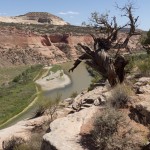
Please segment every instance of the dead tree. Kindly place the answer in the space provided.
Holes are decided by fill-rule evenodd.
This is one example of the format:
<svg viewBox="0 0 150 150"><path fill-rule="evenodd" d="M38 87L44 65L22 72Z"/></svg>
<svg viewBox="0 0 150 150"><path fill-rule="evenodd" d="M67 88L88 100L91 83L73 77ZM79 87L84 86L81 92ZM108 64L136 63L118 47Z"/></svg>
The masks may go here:
<svg viewBox="0 0 150 150"><path fill-rule="evenodd" d="M129 20L126 24L122 26L118 26L116 19L116 17L113 17L112 21L110 23L108 18L108 14L103 15L99 16L95 13L92 14L92 18L91 21L92 21L97 25L101 32L101 35L103 35L103 37L97 37L94 35L90 35L93 37L94 45L94 49L91 49L91 48L80 43L78 44L84 51L84 53L75 61L74 65L69 71L69 72L74 70L83 60L86 64L93 68L101 75L106 79L108 79L109 82L111 86L115 86L118 82L122 83L124 81L125 71L124 69L128 62L129 61L125 60L124 56L119 54L120 50L120 49L124 48L128 50L129 51L128 45L129 39L134 35L136 35L140 33L136 33L136 25L138 18L137 16L135 19L132 12L133 8L133 4L127 5L122 8L117 7L122 11L124 11L124 15L122 16L126 16ZM118 38L118 32L125 27L128 27L129 29L127 33L126 37L123 42L119 42L122 40ZM112 49L117 49L116 55L114 57L110 57L108 53L109 49L110 51Z"/></svg>

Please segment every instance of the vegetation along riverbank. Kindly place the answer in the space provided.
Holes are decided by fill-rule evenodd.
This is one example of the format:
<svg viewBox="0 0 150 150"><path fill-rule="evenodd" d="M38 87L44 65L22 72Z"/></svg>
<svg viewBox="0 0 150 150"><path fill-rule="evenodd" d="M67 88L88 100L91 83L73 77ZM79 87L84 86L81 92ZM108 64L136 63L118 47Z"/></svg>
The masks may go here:
<svg viewBox="0 0 150 150"><path fill-rule="evenodd" d="M0 114L0 124L2 124L25 109L35 98L36 96L36 88L35 84L33 80L38 73L39 73L42 68L42 65L35 65L37 66L32 66L27 69L17 76L11 81L6 84L1 85L0 90L0 101L1 105Z"/></svg>

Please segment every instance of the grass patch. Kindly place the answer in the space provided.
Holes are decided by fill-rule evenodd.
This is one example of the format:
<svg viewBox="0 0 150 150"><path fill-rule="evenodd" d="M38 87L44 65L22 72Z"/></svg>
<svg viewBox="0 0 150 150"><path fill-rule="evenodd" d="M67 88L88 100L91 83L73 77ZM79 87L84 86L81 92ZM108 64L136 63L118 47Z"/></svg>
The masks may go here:
<svg viewBox="0 0 150 150"><path fill-rule="evenodd" d="M54 65L54 67L53 65L51 69L49 69L49 72L54 72L55 73L60 70L62 69L62 67L58 65Z"/></svg>
<svg viewBox="0 0 150 150"><path fill-rule="evenodd" d="M6 83L10 82L13 78L17 76L28 68L30 66L14 66L16 67L12 66L14 67L6 67L0 68L0 85L4 83Z"/></svg>
<svg viewBox="0 0 150 150"><path fill-rule="evenodd" d="M143 76L149 76L150 74L150 56L146 54L139 54L141 55L136 55L130 56L128 57L129 61L129 64L127 65L126 70L130 72L135 72L139 73Z"/></svg>
<svg viewBox="0 0 150 150"><path fill-rule="evenodd" d="M58 65L53 65L48 71L47 73L43 78L48 76L52 73L56 73L57 71L62 70L62 67ZM60 75L62 74L59 75L62 76L64 74Z"/></svg>
<svg viewBox="0 0 150 150"><path fill-rule="evenodd" d="M35 81L41 78L47 71L47 69L42 69L39 73L34 79L34 81Z"/></svg>
<svg viewBox="0 0 150 150"><path fill-rule="evenodd" d="M40 34L47 34L45 33L54 34L52 33L56 34L57 33L64 34L72 32L73 35L83 35L88 34L86 33L92 34L96 33L95 29L92 27L85 27L69 25L62 26L58 25L38 24L33 24L27 25L29 24L13 23L8 23L0 22L0 27L14 27L19 30L28 31L30 30L32 32L36 32Z"/></svg>
<svg viewBox="0 0 150 150"><path fill-rule="evenodd" d="M144 76L149 76L150 74L150 57L148 57L148 58L144 60L139 62L137 65L140 73Z"/></svg>
<svg viewBox="0 0 150 150"><path fill-rule="evenodd" d="M96 83L100 83L102 79L102 77L97 71L92 68L88 66L86 66L86 68L92 78L90 86L88 87L88 91L89 91L93 90L96 84Z"/></svg>
<svg viewBox="0 0 150 150"><path fill-rule="evenodd" d="M72 98L78 97L76 96L78 95L77 91L73 92L72 92L70 96Z"/></svg>
<svg viewBox="0 0 150 150"><path fill-rule="evenodd" d="M42 67L41 65L36 65L38 66L32 66L24 71L23 73L17 76L12 80L14 81L9 82L8 85L4 85L0 87L0 105L1 103L0 112L0 124L1 124L5 122L14 116L19 113L31 103L36 96L35 93L36 93L36 89L35 84L33 80L36 75L38 74Z"/></svg>

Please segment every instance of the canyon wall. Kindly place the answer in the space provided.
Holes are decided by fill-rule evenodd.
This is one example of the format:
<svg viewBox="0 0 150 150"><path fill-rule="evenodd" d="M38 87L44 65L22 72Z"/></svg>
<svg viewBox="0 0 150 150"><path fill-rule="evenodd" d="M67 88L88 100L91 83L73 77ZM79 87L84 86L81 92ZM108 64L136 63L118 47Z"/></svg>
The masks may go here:
<svg viewBox="0 0 150 150"><path fill-rule="evenodd" d="M58 31L51 33L46 32L46 31L42 34L36 31L31 30L25 28L28 26L24 26L23 29L19 29L14 26L0 26L0 62L1 60L0 66L22 65L23 64L35 64L39 63L46 64L53 64L65 62L71 60L75 60L82 52L81 48L76 44L81 43L86 45L91 46L93 45L93 40L90 34L74 34L70 32L67 32L61 33ZM133 36L129 42L129 46L131 50L140 50L141 48L139 41L140 36ZM125 37L125 33L121 32L119 35L119 40L121 37L122 42ZM83 29L80 26L79 30ZM34 30L36 29L35 27Z"/></svg>
<svg viewBox="0 0 150 150"><path fill-rule="evenodd" d="M79 42L83 43L87 45L91 45L92 41L92 37L89 35L80 35L80 36L69 34L61 34L57 33L49 34L43 34L43 35L31 32L32 31L25 31L19 30L13 27L9 28L5 27L1 27L0 30L0 52L1 66L11 65L30 64L42 63L45 64L51 64L64 62L68 60L71 60L76 59L81 52L80 51L76 49L77 45Z"/></svg>

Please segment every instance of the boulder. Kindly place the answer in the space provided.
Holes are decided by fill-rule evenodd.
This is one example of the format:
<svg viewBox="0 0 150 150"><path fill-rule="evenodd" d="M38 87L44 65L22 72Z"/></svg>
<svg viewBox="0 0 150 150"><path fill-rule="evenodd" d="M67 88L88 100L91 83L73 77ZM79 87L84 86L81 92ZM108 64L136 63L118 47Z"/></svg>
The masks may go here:
<svg viewBox="0 0 150 150"><path fill-rule="evenodd" d="M81 105L83 105L79 102L75 102L72 104L72 108L77 111L79 111L81 109Z"/></svg>
<svg viewBox="0 0 150 150"><path fill-rule="evenodd" d="M74 99L72 98L68 98L64 100L63 99L63 103L69 105L71 105L73 103Z"/></svg>
<svg viewBox="0 0 150 150"><path fill-rule="evenodd" d="M95 107L96 106L99 106L100 104L100 99L96 99L94 102Z"/></svg>
<svg viewBox="0 0 150 150"><path fill-rule="evenodd" d="M74 100L76 102L84 104L86 103L89 104L93 104L96 99L101 99L102 96L103 98L104 92L105 94L108 89L105 87L100 86L98 87L97 87L91 91L87 91L82 94L78 95Z"/></svg>
<svg viewBox="0 0 150 150"><path fill-rule="evenodd" d="M94 104L95 106L104 105L106 101L104 97L102 96L98 98L94 101Z"/></svg>
<svg viewBox="0 0 150 150"><path fill-rule="evenodd" d="M71 114L63 118L60 118L53 121L50 125L51 132L44 135L43 138L42 150L48 150L48 147L52 147L58 150L82 150L84 149L80 144L79 142L81 137L80 133L82 126L90 121L90 120L98 110L98 107L94 106L87 108L73 114Z"/></svg>
<svg viewBox="0 0 150 150"><path fill-rule="evenodd" d="M142 89L144 88L138 87L136 89L136 94L143 94L145 91Z"/></svg>

